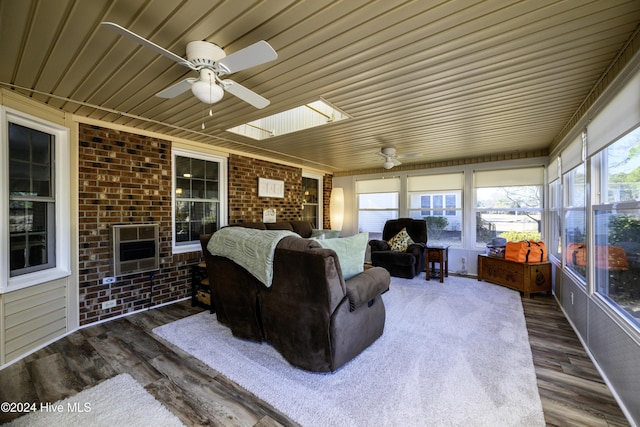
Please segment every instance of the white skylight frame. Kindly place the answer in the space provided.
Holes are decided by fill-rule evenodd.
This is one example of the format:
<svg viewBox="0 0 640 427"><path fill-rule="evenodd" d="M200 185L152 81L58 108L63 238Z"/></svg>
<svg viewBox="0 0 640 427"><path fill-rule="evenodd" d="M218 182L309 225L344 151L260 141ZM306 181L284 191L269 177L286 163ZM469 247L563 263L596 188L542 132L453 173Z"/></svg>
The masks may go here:
<svg viewBox="0 0 640 427"><path fill-rule="evenodd" d="M332 123L351 118L348 114L334 106L324 99L320 98L319 100L296 107L288 110L228 129L227 131L257 140L263 140L278 136Z"/></svg>

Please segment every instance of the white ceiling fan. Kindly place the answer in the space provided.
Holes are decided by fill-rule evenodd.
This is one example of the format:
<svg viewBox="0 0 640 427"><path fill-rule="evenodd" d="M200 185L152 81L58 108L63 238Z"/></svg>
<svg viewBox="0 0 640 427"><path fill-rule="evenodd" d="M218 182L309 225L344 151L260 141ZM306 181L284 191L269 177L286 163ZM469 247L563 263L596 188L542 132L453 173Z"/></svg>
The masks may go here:
<svg viewBox="0 0 640 427"><path fill-rule="evenodd" d="M399 159L399 157L396 153L396 149L393 147L383 147L379 153L376 153L384 159L383 168L386 169L390 169L394 167L394 166L398 166L402 164Z"/></svg>
<svg viewBox="0 0 640 427"><path fill-rule="evenodd" d="M187 44L186 52L187 60L167 50L115 23L109 22L101 22L104 26L170 59L199 73L199 78L187 78L157 93L156 96L164 98L173 98L191 89L192 93L203 103L212 104L221 100L226 91L259 109L266 107L271 102L247 88L229 79L221 80L220 76L230 74L277 59L277 52L265 41L260 41L227 56L222 48L212 43L204 41L192 41Z"/></svg>

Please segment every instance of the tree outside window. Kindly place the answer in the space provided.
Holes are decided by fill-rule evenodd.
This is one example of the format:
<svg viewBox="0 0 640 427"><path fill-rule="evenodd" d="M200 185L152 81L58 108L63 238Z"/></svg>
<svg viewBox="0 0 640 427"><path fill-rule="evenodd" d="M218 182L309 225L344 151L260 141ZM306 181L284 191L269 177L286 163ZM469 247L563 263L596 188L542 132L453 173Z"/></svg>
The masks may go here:
<svg viewBox="0 0 640 427"><path fill-rule="evenodd" d="M640 128L637 129L611 145L600 154L601 161L602 203L594 206L594 229L595 239L594 251L596 292L610 303L618 307L636 326L640 326Z"/></svg>

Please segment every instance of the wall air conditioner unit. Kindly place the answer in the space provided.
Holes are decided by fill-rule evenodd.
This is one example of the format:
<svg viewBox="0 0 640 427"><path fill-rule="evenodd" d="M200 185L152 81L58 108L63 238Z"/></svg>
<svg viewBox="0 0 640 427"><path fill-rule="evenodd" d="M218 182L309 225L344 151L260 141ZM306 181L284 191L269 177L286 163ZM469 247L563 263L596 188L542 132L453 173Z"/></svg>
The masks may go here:
<svg viewBox="0 0 640 427"><path fill-rule="evenodd" d="M117 276L159 269L159 228L158 224L136 224L134 225L114 225L112 228L113 234L112 238L113 246L113 275Z"/></svg>

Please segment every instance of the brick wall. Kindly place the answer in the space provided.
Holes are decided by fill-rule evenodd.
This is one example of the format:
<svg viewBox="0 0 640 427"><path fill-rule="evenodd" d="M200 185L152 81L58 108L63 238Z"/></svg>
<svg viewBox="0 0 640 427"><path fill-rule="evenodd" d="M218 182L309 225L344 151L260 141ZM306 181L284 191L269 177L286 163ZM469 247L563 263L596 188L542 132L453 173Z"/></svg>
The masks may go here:
<svg viewBox="0 0 640 427"><path fill-rule="evenodd" d="M325 175L323 179L323 211L324 215L323 222L323 229L330 229L330 198L332 187L332 175Z"/></svg>
<svg viewBox="0 0 640 427"><path fill-rule="evenodd" d="M233 154L229 158L229 224L245 222L263 221L263 208L276 208L277 221L299 220L301 216L302 194L302 169ZM284 181L284 198L258 197L258 177Z"/></svg>
<svg viewBox="0 0 640 427"><path fill-rule="evenodd" d="M191 265L200 261L200 252L172 255L171 156L171 142L163 140L95 126L81 124L79 130L79 298L80 324L84 325L190 296L191 284ZM228 162L229 184L229 223L261 221L263 208L276 208L278 221L299 220L301 213L302 169L238 155L231 155ZM102 279L113 275L111 234L113 225L141 223L159 223L160 249L160 269L156 271L119 276L115 283L102 285ZM257 197L258 177L285 181L285 198ZM328 210L332 176L326 175L323 182L325 217L323 223L328 227ZM102 310L102 303L114 299L116 307Z"/></svg>
<svg viewBox="0 0 640 427"><path fill-rule="evenodd" d="M201 254L195 253L171 255L171 142L114 130L81 124L79 131L79 296L80 325L87 324L186 297L190 294L190 264L197 262ZM113 275L112 266L111 231L113 224L158 223L160 240L160 269L154 272L133 274L119 277L115 283L103 285L102 278ZM116 299L116 306L102 311L102 302Z"/></svg>

